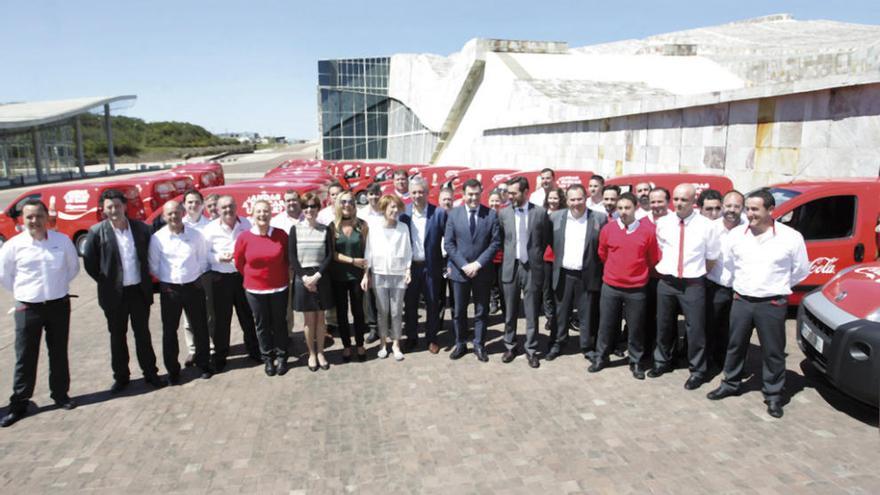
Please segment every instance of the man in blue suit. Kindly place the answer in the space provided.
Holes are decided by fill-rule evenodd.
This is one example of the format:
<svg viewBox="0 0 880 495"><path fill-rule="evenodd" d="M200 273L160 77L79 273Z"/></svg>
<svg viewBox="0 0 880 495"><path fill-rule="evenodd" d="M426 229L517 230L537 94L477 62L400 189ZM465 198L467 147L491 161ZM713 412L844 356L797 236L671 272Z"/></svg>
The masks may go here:
<svg viewBox="0 0 880 495"><path fill-rule="evenodd" d="M415 176L409 182L409 194L412 200L399 220L409 226L412 246L411 279L405 294L405 331L407 338L405 345L407 352L415 349L418 344L418 310L421 297L425 297L427 318L425 329L425 337L428 343L428 350L435 355L439 352L437 336L440 326L440 313L438 307L441 289L445 281L442 276L444 266L441 246L447 219L446 211L427 202L428 185L421 176Z"/></svg>
<svg viewBox="0 0 880 495"><path fill-rule="evenodd" d="M447 220L444 239L444 245L448 255L449 278L453 281L454 305L454 329L456 341L455 347L450 355L450 359L458 359L467 352L465 337L467 333L467 307L472 298L474 305L474 353L479 361L484 362L489 360L482 344L487 326L487 312L490 288L495 279L495 269L492 260L501 245L498 219L494 210L480 204L482 189L481 183L475 179L470 179L463 184L464 205L452 209Z"/></svg>

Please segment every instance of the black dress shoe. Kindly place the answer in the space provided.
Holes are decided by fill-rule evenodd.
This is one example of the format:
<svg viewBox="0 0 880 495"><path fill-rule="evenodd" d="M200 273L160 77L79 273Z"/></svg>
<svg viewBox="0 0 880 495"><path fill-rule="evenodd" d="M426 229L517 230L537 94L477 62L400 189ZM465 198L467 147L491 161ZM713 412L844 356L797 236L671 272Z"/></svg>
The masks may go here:
<svg viewBox="0 0 880 495"><path fill-rule="evenodd" d="M700 387L704 383L704 379L700 376L696 375L691 375L684 384L684 388L687 390L694 390Z"/></svg>
<svg viewBox="0 0 880 495"><path fill-rule="evenodd" d="M54 401L57 406L63 409L67 410L71 410L77 408L77 404L74 400L69 397L63 397L65 398L58 399Z"/></svg>
<svg viewBox="0 0 880 495"><path fill-rule="evenodd" d="M545 359L548 361L552 361L556 359L560 354L559 350L552 349L546 354Z"/></svg>
<svg viewBox="0 0 880 495"><path fill-rule="evenodd" d="M606 367L608 363L606 359L598 358L589 366L588 371L590 373L595 373L600 371Z"/></svg>
<svg viewBox="0 0 880 495"><path fill-rule="evenodd" d="M418 339L407 339L404 343L404 351L409 352L413 351L414 350L418 347Z"/></svg>
<svg viewBox="0 0 880 495"><path fill-rule="evenodd" d="M128 379L122 379L120 380L115 380L110 389L110 394L117 394L123 391L131 381Z"/></svg>
<svg viewBox="0 0 880 495"><path fill-rule="evenodd" d="M181 381L179 373L169 373L166 378L167 383L172 386L176 385L180 385Z"/></svg>
<svg viewBox="0 0 880 495"><path fill-rule="evenodd" d="M638 366L632 366L631 369L632 375L635 379L640 380L644 380L646 376L646 375L645 371Z"/></svg>
<svg viewBox="0 0 880 495"><path fill-rule="evenodd" d="M516 355L516 351L509 350L504 352L502 356L502 362L505 363L509 363L513 361Z"/></svg>
<svg viewBox="0 0 880 495"><path fill-rule="evenodd" d="M487 362L490 360L489 359L485 350L481 347L475 347L474 352L475 355L477 359L481 362Z"/></svg>
<svg viewBox="0 0 880 495"><path fill-rule="evenodd" d="M214 359L213 362L213 368L216 373L221 373L225 368L227 364L227 362L225 358L223 359Z"/></svg>
<svg viewBox="0 0 880 495"><path fill-rule="evenodd" d="M209 369L203 369L200 375L200 378L205 380L209 379L213 376L213 372Z"/></svg>
<svg viewBox="0 0 880 495"><path fill-rule="evenodd" d="M267 359L265 363L265 374L268 376L275 376L277 372L277 369L275 364L273 360L269 359Z"/></svg>
<svg viewBox="0 0 880 495"><path fill-rule="evenodd" d="M289 368L286 356L285 358L278 358L277 363L277 368L276 372L278 376L283 376L288 372Z"/></svg>
<svg viewBox="0 0 880 495"><path fill-rule="evenodd" d="M673 370L670 366L654 366L649 372L648 370L647 376L652 378L656 378L661 376Z"/></svg>
<svg viewBox="0 0 880 495"><path fill-rule="evenodd" d="M528 363L531 368L539 368L540 366L540 362L537 356L533 354L528 356Z"/></svg>
<svg viewBox="0 0 880 495"><path fill-rule="evenodd" d="M161 388L165 385L155 374L150 376L145 376L144 379L145 383L146 383L157 389Z"/></svg>
<svg viewBox="0 0 880 495"><path fill-rule="evenodd" d="M15 409L11 410L4 416L0 420L0 427L6 428L12 425L27 415L27 411L26 407L21 409Z"/></svg>
<svg viewBox="0 0 880 495"><path fill-rule="evenodd" d="M782 402L778 400L769 400L764 402L767 404L767 412L770 416L778 419L784 415Z"/></svg>
<svg viewBox="0 0 880 495"><path fill-rule="evenodd" d="M360 362L366 362L367 358L367 357L366 353L358 353L357 356L357 360Z"/></svg>
<svg viewBox="0 0 880 495"><path fill-rule="evenodd" d="M330 369L330 365L329 362L326 362L322 364L319 364L320 369L325 370L325 371Z"/></svg>
<svg viewBox="0 0 880 495"><path fill-rule="evenodd" d="M373 343L377 341L378 337L377 332L375 328L372 328L368 334L365 338L365 342L369 344L369 343Z"/></svg>
<svg viewBox="0 0 880 495"><path fill-rule="evenodd" d="M712 400L721 400L728 397L741 395L741 392L737 389L735 389L722 385L706 394L707 399Z"/></svg>
<svg viewBox="0 0 880 495"><path fill-rule="evenodd" d="M456 346L453 350L449 355L450 359L455 360L459 359L467 353L467 349L465 345L459 345L461 346Z"/></svg>

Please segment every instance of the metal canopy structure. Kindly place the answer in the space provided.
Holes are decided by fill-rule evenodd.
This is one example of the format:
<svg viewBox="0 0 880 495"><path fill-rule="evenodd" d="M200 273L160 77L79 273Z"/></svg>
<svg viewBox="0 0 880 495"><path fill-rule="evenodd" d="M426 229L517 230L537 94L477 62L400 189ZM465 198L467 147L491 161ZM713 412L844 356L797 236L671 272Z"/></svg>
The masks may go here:
<svg viewBox="0 0 880 495"><path fill-rule="evenodd" d="M103 106L104 125L108 146L109 168L115 171L115 158L113 150L112 127L110 123L110 105L117 102L137 100L135 95L121 95L109 97L88 97L62 100L0 104L0 161L3 167L0 171L9 182L15 174L22 183L30 174L17 174L9 167L10 158L2 140L6 136L17 136L19 144L23 135L31 134L30 145L33 158L33 172L37 183L47 180L47 172L43 162L46 154L46 145L42 141L42 135L62 127L71 126L75 129L76 151L76 159L79 175L85 175L85 168L80 115Z"/></svg>

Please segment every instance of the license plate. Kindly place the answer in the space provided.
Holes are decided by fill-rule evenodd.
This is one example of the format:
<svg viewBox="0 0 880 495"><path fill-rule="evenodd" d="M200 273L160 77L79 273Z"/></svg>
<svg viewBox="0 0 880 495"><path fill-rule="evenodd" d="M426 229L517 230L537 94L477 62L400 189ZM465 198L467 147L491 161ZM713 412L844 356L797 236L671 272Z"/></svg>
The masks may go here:
<svg viewBox="0 0 880 495"><path fill-rule="evenodd" d="M811 328L804 322L801 327L801 333L802 337L814 347L819 353L823 353L824 340Z"/></svg>

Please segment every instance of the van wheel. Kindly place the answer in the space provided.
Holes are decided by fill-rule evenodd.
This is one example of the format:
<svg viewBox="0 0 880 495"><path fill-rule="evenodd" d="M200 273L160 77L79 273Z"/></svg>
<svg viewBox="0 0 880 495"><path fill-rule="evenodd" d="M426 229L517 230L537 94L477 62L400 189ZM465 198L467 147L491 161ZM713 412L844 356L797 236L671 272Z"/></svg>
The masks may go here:
<svg viewBox="0 0 880 495"><path fill-rule="evenodd" d="M366 205L368 202L367 195L366 191L361 191L356 194L355 200L356 199L357 204L362 205Z"/></svg>
<svg viewBox="0 0 880 495"><path fill-rule="evenodd" d="M85 244L87 237L87 232L81 232L75 236L74 243L76 250L81 258L84 254L84 250Z"/></svg>

